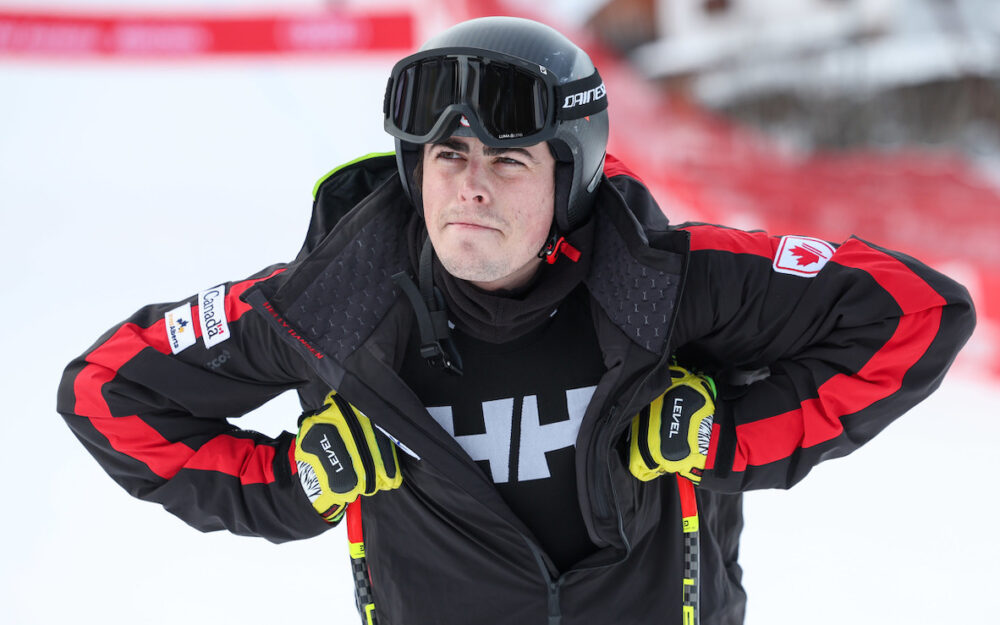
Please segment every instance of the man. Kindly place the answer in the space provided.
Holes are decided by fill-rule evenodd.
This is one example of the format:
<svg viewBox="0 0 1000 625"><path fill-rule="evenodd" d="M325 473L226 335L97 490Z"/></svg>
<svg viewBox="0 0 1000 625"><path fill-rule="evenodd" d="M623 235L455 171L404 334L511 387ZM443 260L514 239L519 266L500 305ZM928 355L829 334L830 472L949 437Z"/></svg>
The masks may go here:
<svg viewBox="0 0 1000 625"><path fill-rule="evenodd" d="M396 156L371 156L334 171L319 186L307 243L294 262L269 267L250 279L211 287L186 300L143 308L68 366L59 395L59 411L90 452L135 497L156 501L202 531L225 529L278 542L315 536L340 522L349 504L361 500L370 591L379 623L740 623L745 603L737 559L742 490L793 486L819 461L850 453L935 389L974 326L972 303L962 286L908 257L853 238L838 245L802 236L773 237L708 225L669 226L643 184L605 152L607 124L605 85L585 53L552 29L524 19L486 18L453 26L395 65L387 88L384 126L396 139ZM297 436L265 437L227 422L291 388L298 392L304 409Z"/></svg>

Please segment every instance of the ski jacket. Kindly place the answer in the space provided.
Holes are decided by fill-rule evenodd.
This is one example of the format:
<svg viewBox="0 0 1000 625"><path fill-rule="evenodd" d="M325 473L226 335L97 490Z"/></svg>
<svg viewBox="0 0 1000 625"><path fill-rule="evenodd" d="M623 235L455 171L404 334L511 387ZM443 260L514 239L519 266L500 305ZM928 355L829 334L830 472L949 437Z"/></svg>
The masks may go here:
<svg viewBox="0 0 1000 625"><path fill-rule="evenodd" d="M790 488L822 460L849 454L936 388L975 324L972 303L964 287L911 258L852 237L838 245L803 237L778 237L703 224L669 225L643 184L609 156L596 204L592 268L585 282L606 370L583 417L576 444L578 501L596 553L561 574L502 500L492 483L396 374L412 324L412 307L393 286L391 275L411 271L404 231L413 211L401 189L392 155L368 156L333 172L316 187L313 219L303 249L293 262L271 266L245 280L218 285L180 302L147 306L111 330L67 367L59 390L58 411L97 461L133 496L155 502L202 531L225 529L278 542L315 536L329 528L308 502L296 478L291 433L274 438L240 429L229 422L290 388L298 391L304 409L316 408L333 387L398 442L404 479L401 489L364 499L364 535L374 598L380 625L494 623L585 625L681 622L684 568L680 499L674 478L642 483L630 476L621 441L633 415L668 388L671 356L716 376L720 393L706 472L696 494L700 517L700 621L706 625L742 623L745 601L737 555L742 522L740 493L751 488Z"/></svg>

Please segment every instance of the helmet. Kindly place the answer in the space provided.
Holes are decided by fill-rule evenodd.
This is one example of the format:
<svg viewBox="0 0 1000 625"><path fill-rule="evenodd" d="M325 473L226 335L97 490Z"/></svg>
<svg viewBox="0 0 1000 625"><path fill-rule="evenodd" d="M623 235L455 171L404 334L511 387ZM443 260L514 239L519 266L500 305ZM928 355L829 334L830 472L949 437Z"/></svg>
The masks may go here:
<svg viewBox="0 0 1000 625"><path fill-rule="evenodd" d="M602 174L608 134L607 98L604 84L587 54L556 30L537 22L514 17L486 17L459 23L427 41L418 52L399 61L393 69L384 99L385 130L395 137L397 163L404 189L419 212L422 208L419 185L414 183L413 172L422 157L422 144L437 142L452 135L474 136L490 147L521 147L547 141L556 161L555 226L561 232L570 232L588 219Z"/></svg>

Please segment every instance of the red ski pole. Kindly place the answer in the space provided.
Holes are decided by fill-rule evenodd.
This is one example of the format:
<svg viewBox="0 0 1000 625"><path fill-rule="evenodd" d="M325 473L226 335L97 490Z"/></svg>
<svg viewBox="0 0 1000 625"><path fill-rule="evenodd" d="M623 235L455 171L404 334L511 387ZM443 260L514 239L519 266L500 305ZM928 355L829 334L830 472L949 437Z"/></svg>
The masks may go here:
<svg viewBox="0 0 1000 625"><path fill-rule="evenodd" d="M372 593L370 576L367 564L363 534L361 501L359 497L347 507L346 518L350 557L355 586L355 600L363 625L377 625L374 603Z"/></svg>
<svg viewBox="0 0 1000 625"><path fill-rule="evenodd" d="M695 488L692 482L678 474L677 478L681 509L682 521L682 529L684 537L684 571L683 586L682 621L683 625L699 625L700 621L699 604L700 568L699 541L699 519Z"/></svg>

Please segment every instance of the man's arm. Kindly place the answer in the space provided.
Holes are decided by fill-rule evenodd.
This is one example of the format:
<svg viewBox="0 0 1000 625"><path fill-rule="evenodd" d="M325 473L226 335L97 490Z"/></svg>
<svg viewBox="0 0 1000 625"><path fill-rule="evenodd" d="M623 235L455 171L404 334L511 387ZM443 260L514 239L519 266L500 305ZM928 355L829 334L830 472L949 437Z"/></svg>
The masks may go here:
<svg viewBox="0 0 1000 625"><path fill-rule="evenodd" d="M684 225L691 236L691 252L684 293L679 307L675 338L680 362L713 372L720 391L702 487L731 492L756 488L788 488L803 478L819 461L849 454L937 388L956 355L971 334L975 319L971 297L961 285L911 258L853 238L836 247L793 237L782 238L707 225ZM738 372L763 371L754 382L739 383Z"/></svg>
<svg viewBox="0 0 1000 625"><path fill-rule="evenodd" d="M231 425L226 418L241 416L281 393L307 382L304 366L238 297L255 283L283 270L276 265L245 281L229 283L183 301L145 307L109 331L66 368L59 390L57 407L72 430L103 468L133 496L158 503L201 531L227 529L237 534L262 536L276 542L315 536L330 527L312 508L296 477L291 434L285 433L275 439Z"/></svg>

